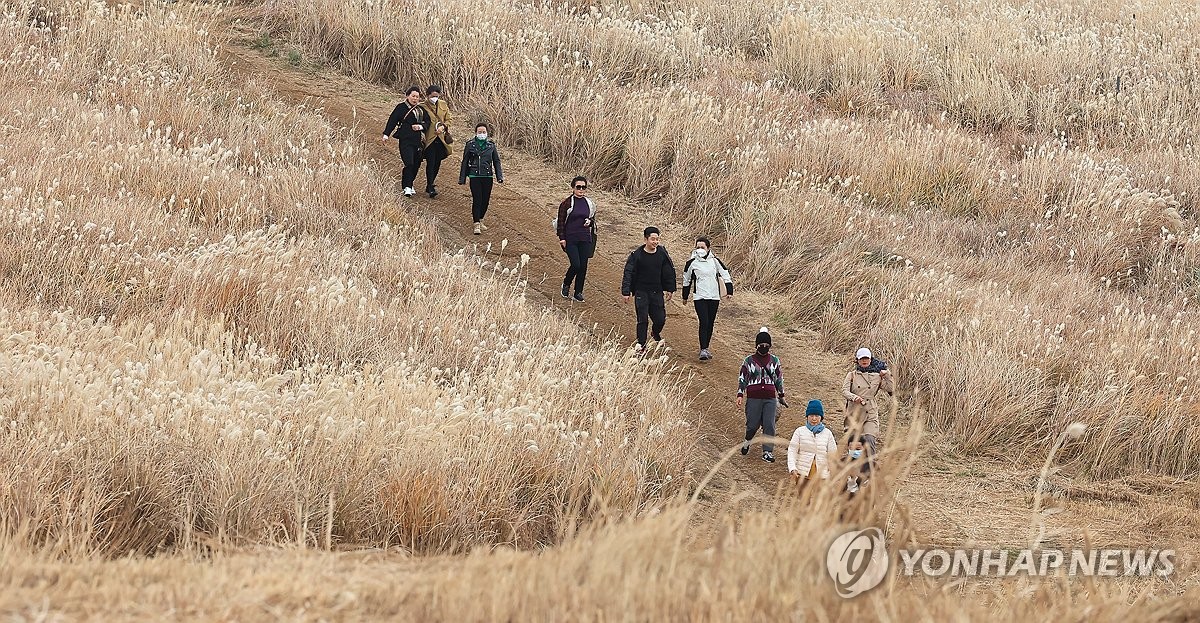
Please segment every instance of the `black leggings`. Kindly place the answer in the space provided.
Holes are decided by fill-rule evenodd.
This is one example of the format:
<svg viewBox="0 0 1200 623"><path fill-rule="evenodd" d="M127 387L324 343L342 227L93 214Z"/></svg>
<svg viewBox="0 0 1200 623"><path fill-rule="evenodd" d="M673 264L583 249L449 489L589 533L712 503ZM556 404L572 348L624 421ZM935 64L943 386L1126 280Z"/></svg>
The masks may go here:
<svg viewBox="0 0 1200 623"><path fill-rule="evenodd" d="M694 304L699 322L699 344L701 349L708 349L713 332L720 301L719 300L695 299Z"/></svg>
<svg viewBox="0 0 1200 623"><path fill-rule="evenodd" d="M494 182L493 177L473 177L469 179L469 183L472 195L472 209L474 222L481 222L485 215L490 202L490 198Z"/></svg>
<svg viewBox="0 0 1200 623"><path fill-rule="evenodd" d="M412 188L420 168L422 155L422 147L420 143L401 143L399 148L402 161L403 161L402 181L403 189Z"/></svg>
<svg viewBox="0 0 1200 623"><path fill-rule="evenodd" d="M567 242L565 249L570 264L563 281L564 288L569 288L574 280L574 293L582 296L589 258L592 252L593 243L587 242Z"/></svg>

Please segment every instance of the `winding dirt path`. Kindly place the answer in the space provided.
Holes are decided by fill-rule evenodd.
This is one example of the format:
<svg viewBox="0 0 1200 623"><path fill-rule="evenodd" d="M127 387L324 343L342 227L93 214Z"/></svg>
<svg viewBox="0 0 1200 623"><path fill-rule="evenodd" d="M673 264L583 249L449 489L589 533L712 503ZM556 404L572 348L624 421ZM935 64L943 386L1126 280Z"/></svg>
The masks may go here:
<svg viewBox="0 0 1200 623"><path fill-rule="evenodd" d="M329 119L359 135L380 170L396 183L396 195L408 211L433 218L447 248L498 246L506 238L508 256L530 255L528 299L566 314L598 339L631 345L635 322L632 306L622 302L619 289L624 260L630 250L641 243L643 226L653 224L662 228L664 243L679 263L688 255L692 233L617 195L594 189L589 193L598 202L599 248L588 269L585 304L564 300L558 291L567 262L549 225L558 204L567 194L572 173L555 169L540 160L505 147L505 136L497 137L504 159L506 183L495 187L483 236L472 236L469 190L456 184L458 158L447 159L439 178L439 198L400 198L401 163L394 143L383 145L374 140L399 96L382 88L331 72L300 69L249 47L257 32L235 32L230 44L221 50L220 58L241 80L254 80L278 93L286 101L320 108ZM952 451L941 453L935 439L929 455L899 492L917 532L930 542L1020 543L1027 533L1035 469L999 461L955 459ZM744 420L734 401L738 367L760 325L770 325L774 307L771 298L740 290L733 299L722 304L712 345L713 361L697 361L697 324L693 310L676 300L669 304L664 340L672 347L667 356L690 378L685 390L696 411L687 417L699 424L700 437L690 464L699 479L727 452L740 443ZM1100 542L1145 543L1172 537L1194 541L1200 536L1200 519L1173 524L1167 518L1194 516L1193 503L1153 484L1144 492L1132 491L1129 501L1098 494L1057 502L1066 508L1052 522L1070 533L1063 540L1076 541L1085 528ZM847 362L819 348L815 332L806 329L773 327L774 349L783 362L792 409L782 411L777 434L786 438L801 423L804 402L814 397L824 401L830 424L840 432L842 422L840 384ZM705 497L716 499L744 493L760 498L772 494L786 479L785 448L775 464L764 463L756 447L747 458L736 455L719 470ZM456 110L457 137L470 136L463 110ZM417 181L418 192L424 189L424 171Z"/></svg>

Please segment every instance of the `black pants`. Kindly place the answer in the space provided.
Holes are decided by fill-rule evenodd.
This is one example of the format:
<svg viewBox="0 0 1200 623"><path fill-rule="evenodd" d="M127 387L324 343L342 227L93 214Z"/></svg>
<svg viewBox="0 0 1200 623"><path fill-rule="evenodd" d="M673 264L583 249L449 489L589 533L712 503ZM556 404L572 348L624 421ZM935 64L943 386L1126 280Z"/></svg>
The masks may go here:
<svg viewBox="0 0 1200 623"><path fill-rule="evenodd" d="M478 222L482 221L488 208L494 181L493 177L473 177L469 179L469 183L472 195L472 205L473 221Z"/></svg>
<svg viewBox="0 0 1200 623"><path fill-rule="evenodd" d="M399 148L401 157L403 163L402 180L402 185L405 189L414 187L413 186L421 164L422 152L422 145L417 141L416 143L401 143Z"/></svg>
<svg viewBox="0 0 1200 623"><path fill-rule="evenodd" d="M701 349L708 349L713 332L720 301L719 300L695 299L694 304L699 322L699 344Z"/></svg>
<svg viewBox="0 0 1200 623"><path fill-rule="evenodd" d="M574 280L574 293L582 296L588 263L594 242L567 242L565 250L570 263L565 275L563 284L565 288L570 287Z"/></svg>
<svg viewBox="0 0 1200 623"><path fill-rule="evenodd" d="M635 304L635 309L637 316L637 340L639 344L644 346L647 342L647 330L652 320L653 324L651 328L651 337L657 341L661 339L661 332L666 322L666 311L663 291L656 291L652 292L634 292Z"/></svg>
<svg viewBox="0 0 1200 623"><path fill-rule="evenodd" d="M426 192L434 191L436 184L436 179L440 171L441 162L445 159L444 150L436 140L426 152L425 156L426 168Z"/></svg>

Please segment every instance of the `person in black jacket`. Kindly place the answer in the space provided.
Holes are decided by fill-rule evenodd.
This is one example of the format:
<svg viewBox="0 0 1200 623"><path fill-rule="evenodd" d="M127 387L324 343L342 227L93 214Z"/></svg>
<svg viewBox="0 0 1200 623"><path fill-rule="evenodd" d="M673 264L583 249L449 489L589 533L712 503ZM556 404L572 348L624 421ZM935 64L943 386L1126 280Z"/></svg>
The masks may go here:
<svg viewBox="0 0 1200 623"><path fill-rule="evenodd" d="M674 265L665 248L660 246L660 231L655 227L647 227L644 231L645 244L633 250L626 261L622 285L622 295L626 303L634 298L637 317L637 351L644 352L647 341L647 330L652 320L651 336L656 342L661 340L661 332L666 322L665 302L670 300L677 287L677 278Z"/></svg>
<svg viewBox="0 0 1200 623"><path fill-rule="evenodd" d="M459 180L460 185L465 184L469 177L472 196L472 205L474 224L474 234L478 235L487 228L482 222L488 208L493 185L493 174L496 182L503 184L503 175L500 158L494 141L488 138L488 125L481 123L476 126L476 136L467 142L464 148Z"/></svg>
<svg viewBox="0 0 1200 623"><path fill-rule="evenodd" d="M399 139L399 150L404 165L402 173L403 191L405 196L415 196L414 184L421 162L424 143L424 133L429 123L428 113L421 105L421 88L412 85L406 93L406 99L396 106L390 116L383 132L381 143L393 138Z"/></svg>

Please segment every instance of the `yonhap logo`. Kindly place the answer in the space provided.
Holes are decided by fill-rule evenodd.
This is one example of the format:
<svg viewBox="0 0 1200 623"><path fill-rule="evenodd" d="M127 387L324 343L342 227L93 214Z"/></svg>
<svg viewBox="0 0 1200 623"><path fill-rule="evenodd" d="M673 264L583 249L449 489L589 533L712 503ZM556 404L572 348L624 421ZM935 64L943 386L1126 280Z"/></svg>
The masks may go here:
<svg viewBox="0 0 1200 623"><path fill-rule="evenodd" d="M873 527L842 534L833 541L827 553L827 568L839 595L844 598L854 597L877 586L887 574L889 561L882 531Z"/></svg>

